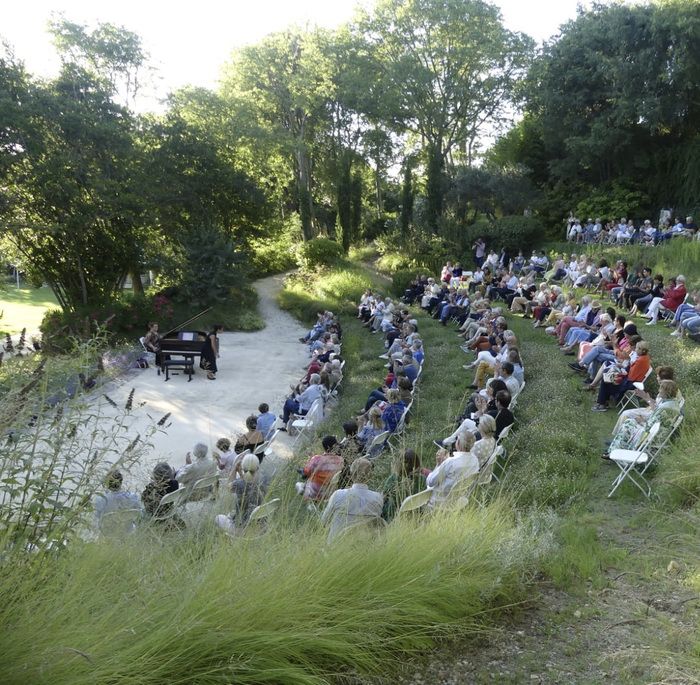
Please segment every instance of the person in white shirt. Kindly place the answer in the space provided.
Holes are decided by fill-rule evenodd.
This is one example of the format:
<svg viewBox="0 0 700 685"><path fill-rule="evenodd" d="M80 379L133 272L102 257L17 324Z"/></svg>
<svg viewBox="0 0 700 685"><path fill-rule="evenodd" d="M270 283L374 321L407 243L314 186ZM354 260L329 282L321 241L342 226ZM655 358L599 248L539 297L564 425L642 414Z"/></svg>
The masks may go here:
<svg viewBox="0 0 700 685"><path fill-rule="evenodd" d="M362 457L355 460L350 467L350 476L353 483L351 487L337 490L331 495L321 517L322 523L329 526L328 542L332 541L341 533L357 526L368 526L380 523L384 502L384 498L382 494L368 488L367 483L372 471L372 463L367 459Z"/></svg>
<svg viewBox="0 0 700 685"><path fill-rule="evenodd" d="M445 503L449 497L450 493L460 482L479 471L479 461L470 451L474 444L474 435L470 432L463 432L457 438L455 451L451 457L446 449L439 449L436 455L436 466L427 477L426 484L432 491L432 495L428 505L431 508L437 507Z"/></svg>
<svg viewBox="0 0 700 685"><path fill-rule="evenodd" d="M223 476L228 477L232 476L234 467L239 455L231 448L231 441L226 438L221 438L217 441L216 446L217 450L220 450L221 454L214 452L213 455Z"/></svg>

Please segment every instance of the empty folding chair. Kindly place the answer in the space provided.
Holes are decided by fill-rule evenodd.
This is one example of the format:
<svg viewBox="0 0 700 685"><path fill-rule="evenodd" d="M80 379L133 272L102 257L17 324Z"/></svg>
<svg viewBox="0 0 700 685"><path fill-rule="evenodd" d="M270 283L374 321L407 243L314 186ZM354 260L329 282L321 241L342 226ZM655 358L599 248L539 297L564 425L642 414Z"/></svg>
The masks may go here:
<svg viewBox="0 0 700 685"><path fill-rule="evenodd" d="M639 444L638 449L615 449L610 452L610 459L619 467L620 472L613 482L613 486L608 496L610 498L626 478L633 482L642 492L646 497L650 496L651 488L648 482L643 476L659 450L653 450L652 446L661 426L660 422L655 422L651 428L645 439Z"/></svg>

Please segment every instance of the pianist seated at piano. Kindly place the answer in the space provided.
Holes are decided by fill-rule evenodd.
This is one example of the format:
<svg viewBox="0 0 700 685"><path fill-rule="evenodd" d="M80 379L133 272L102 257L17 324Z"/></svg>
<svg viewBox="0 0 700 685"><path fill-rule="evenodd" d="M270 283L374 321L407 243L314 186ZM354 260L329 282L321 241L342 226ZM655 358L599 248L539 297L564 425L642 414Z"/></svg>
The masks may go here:
<svg viewBox="0 0 700 685"><path fill-rule="evenodd" d="M320 374L313 373L310 378L308 387L299 393L300 388L290 397L286 400L283 409L283 413L280 417L285 425L281 430L286 430L286 425L289 421L292 414L306 415L315 401L318 399L325 399L326 390L320 383Z"/></svg>

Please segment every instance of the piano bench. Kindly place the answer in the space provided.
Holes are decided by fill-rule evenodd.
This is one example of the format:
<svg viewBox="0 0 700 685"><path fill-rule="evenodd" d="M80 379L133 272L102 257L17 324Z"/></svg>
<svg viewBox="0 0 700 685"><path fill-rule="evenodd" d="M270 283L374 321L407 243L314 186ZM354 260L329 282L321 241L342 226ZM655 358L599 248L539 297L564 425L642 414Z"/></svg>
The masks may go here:
<svg viewBox="0 0 700 685"><path fill-rule="evenodd" d="M182 369L188 376L188 382L191 382L194 371L194 364L192 359L167 359L162 362L162 366L165 372L165 381L169 381L169 374L171 369Z"/></svg>

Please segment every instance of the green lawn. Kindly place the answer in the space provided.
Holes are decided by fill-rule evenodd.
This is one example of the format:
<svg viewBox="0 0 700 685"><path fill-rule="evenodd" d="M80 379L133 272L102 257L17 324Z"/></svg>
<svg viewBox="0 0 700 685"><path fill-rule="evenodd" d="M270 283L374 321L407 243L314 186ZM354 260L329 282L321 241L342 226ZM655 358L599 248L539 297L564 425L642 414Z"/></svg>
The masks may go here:
<svg viewBox="0 0 700 685"><path fill-rule="evenodd" d="M28 332L33 332L38 330L42 319L47 309L58 307L57 303L52 291L47 287L35 288L27 287L17 288L9 285L4 289L0 290L0 311L2 315L0 319L0 332L16 333L26 327Z"/></svg>

